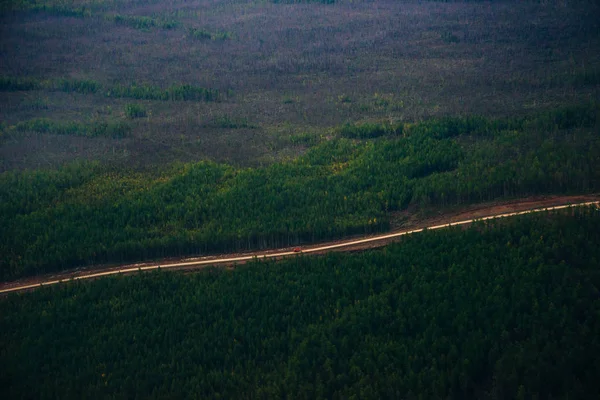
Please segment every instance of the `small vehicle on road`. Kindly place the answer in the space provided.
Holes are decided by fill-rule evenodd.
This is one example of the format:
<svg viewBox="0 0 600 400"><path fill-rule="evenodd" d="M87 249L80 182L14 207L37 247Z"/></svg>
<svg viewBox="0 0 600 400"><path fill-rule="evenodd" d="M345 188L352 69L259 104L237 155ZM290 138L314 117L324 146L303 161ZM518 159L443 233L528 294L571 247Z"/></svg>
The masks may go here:
<svg viewBox="0 0 600 400"><path fill-rule="evenodd" d="M303 250L299 247L295 247L294 249L293 247L293 252L297 253L301 253L302 251Z"/></svg>

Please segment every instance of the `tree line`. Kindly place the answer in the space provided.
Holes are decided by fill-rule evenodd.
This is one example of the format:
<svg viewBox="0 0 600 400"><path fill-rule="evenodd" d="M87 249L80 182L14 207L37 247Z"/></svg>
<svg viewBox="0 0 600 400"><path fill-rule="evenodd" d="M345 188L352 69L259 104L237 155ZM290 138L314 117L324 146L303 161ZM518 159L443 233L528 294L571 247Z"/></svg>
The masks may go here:
<svg viewBox="0 0 600 400"><path fill-rule="evenodd" d="M123 121L92 121L88 123L76 122L72 121L60 122L42 118L37 118L31 120L19 122L13 126L10 126L5 129L12 129L18 132L32 132L59 135L67 135L91 137L103 137L122 138L128 135L131 130L131 126Z"/></svg>
<svg viewBox="0 0 600 400"><path fill-rule="evenodd" d="M44 90L88 94L100 93L107 97L170 101L200 101L213 102L220 101L231 95L229 91L225 94L217 89L201 87L189 84L173 85L164 89L151 85L134 83L129 85L119 84L107 86L93 80L83 80L62 78L58 79L45 79L1 76L0 81L0 91L19 91Z"/></svg>

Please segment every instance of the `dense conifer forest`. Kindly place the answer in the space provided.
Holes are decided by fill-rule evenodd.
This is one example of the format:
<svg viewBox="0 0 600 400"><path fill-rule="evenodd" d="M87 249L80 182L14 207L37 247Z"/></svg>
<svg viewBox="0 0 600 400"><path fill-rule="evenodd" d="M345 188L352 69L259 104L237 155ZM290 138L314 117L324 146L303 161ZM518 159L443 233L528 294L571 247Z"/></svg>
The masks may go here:
<svg viewBox="0 0 600 400"><path fill-rule="evenodd" d="M299 257L281 262L255 262L231 271L216 269L191 274L160 272L63 285L0 298L1 353L0 389L2 398L303 398L307 399L394 398L460 398L464 399L593 398L599 397L600 311L600 212L594 207L550 214L525 216L484 225L416 234L384 249L352 254L331 254L321 257Z"/></svg>

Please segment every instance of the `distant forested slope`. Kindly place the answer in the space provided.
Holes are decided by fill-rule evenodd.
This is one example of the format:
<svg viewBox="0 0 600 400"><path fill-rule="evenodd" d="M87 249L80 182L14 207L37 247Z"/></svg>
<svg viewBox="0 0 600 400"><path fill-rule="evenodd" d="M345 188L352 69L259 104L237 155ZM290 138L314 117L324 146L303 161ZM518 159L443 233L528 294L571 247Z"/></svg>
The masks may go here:
<svg viewBox="0 0 600 400"><path fill-rule="evenodd" d="M462 230L455 229L418 234L380 250L350 254L332 254L322 257L300 257L282 262L256 262L233 271L211 270L191 275L164 272L70 284L0 298L0 394L2 398L272 398L339 399L362 398L455 398L459 399L598 398L600 366L600 211L591 208L544 215L526 216Z"/></svg>

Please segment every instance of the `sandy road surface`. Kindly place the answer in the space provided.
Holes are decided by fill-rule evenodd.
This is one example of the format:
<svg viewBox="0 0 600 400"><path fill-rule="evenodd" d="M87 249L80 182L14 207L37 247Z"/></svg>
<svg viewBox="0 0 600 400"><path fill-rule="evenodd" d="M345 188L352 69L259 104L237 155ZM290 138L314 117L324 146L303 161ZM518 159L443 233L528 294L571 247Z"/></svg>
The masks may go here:
<svg viewBox="0 0 600 400"><path fill-rule="evenodd" d="M427 219L419 224L412 224L412 229L406 229L390 233L326 243L303 248L301 254L320 254L332 251L352 251L382 246L403 236L423 231L424 229L433 230L454 226L468 225L476 221L503 218L530 213L562 209L572 207L591 205L600 206L600 199L598 195L589 196L554 197L523 200L518 202L508 202L491 205L483 205L475 206L452 215L439 216ZM237 255L226 255L182 260L178 262L165 261L159 264L138 264L115 267L104 267L92 269L72 271L52 276L40 276L13 282L0 284L0 294L33 289L65 282L96 278L119 274L125 274L162 269L196 269L208 266L240 264L255 259L273 258L278 259L299 254L289 249L281 249Z"/></svg>

